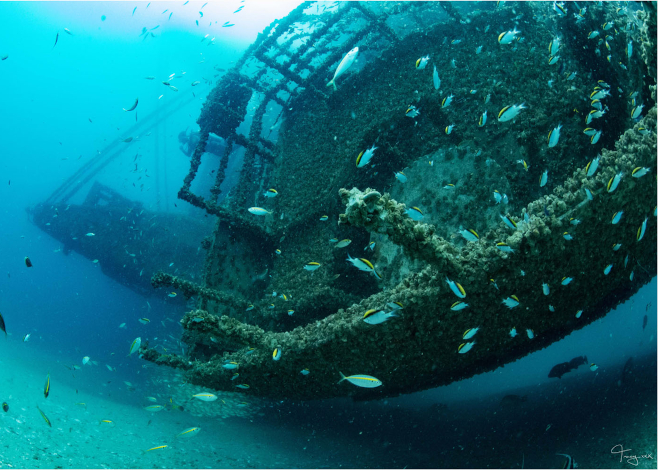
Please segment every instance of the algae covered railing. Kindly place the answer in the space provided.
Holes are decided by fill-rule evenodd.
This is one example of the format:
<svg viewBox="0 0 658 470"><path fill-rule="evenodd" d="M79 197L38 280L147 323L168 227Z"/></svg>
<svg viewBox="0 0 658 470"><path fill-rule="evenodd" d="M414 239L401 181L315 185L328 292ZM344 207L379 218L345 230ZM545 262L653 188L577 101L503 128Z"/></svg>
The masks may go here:
<svg viewBox="0 0 658 470"><path fill-rule="evenodd" d="M234 364L248 395L308 399L348 395L368 399L431 388L493 369L546 346L601 317L656 275L656 176L631 177L636 168L656 169L655 74L646 71L653 58L645 53L622 67L593 52L606 46L587 42L587 32L610 20L625 26L610 48L621 51L625 39L655 45L655 13L624 12L602 3L562 16L547 3L491 3L483 10L439 2L430 4L362 3L340 5L336 11L321 12L317 4L306 4L269 27L214 92L199 120L202 132L219 134L232 146L246 148L238 186L217 204L231 149L223 156L213 193L205 198L189 192L203 153L203 136L179 196L218 216L216 230L202 245L207 251L204 286L160 273L152 279L155 286L172 285L200 298L199 307L183 316L183 341L190 346L185 357L163 354L148 346L141 350L147 360L184 369L187 381L219 390L235 390ZM299 70L280 48L312 34L308 12L315 11L320 36L303 44L327 44L306 77L292 80ZM596 122L603 132L599 145L583 133L590 94L595 85L612 93L608 117ZM356 44L366 60L333 91L325 86L338 60ZM260 98L273 88L280 100L282 124L278 139L267 144L262 125L271 108ZM532 67L555 33L560 34L564 69ZM376 326L363 321L367 310L386 310L391 301L404 305L397 317ZM366 390L338 380L339 372L377 376L384 386ZM528 109L510 124L494 119L504 106L525 101ZM413 63L427 53L438 67L442 85L433 85L432 70L416 70ZM508 47L495 39L516 22L525 37ZM375 144L374 167L355 168L356 155ZM346 256L371 259L379 276L354 269ZM277 80L253 83L255 73L268 78L276 65L286 83L294 82L285 94ZM562 143L554 148L546 146L546 133L562 122ZM467 309L452 308L458 299L446 280L463 285ZM628 90L637 90L632 100L645 105L641 120L633 116ZM463 228L477 228L476 243L454 236ZM413 221L406 209L422 205L426 218ZM271 214L259 218L247 212L250 205L264 206ZM411 102L422 112L416 119L404 115ZM509 202L495 203L494 190L510 195ZM268 200L261 194L269 187L278 189L278 197ZM608 182L623 173L619 187L608 192ZM477 126L483 110L490 112L487 126ZM447 109L441 103L452 93L458 101ZM292 34L268 43L272 31ZM476 342L470 351L460 355L460 344ZM321 264L313 273L303 269L308 261ZM405 184L393 176L402 169L409 177ZM476 337L464 340L465 330L479 328ZM551 174L547 184L537 183L546 169ZM622 223L611 224L613 214L622 211ZM251 128L238 130L245 117L252 120ZM536 18L545 18L548 28L536 28ZM598 171L587 172L598 153ZM513 219L517 227L502 222L501 214ZM590 78L591 66L605 77ZM451 134L444 130L451 122L458 126ZM272 61L256 59L267 50Z"/></svg>

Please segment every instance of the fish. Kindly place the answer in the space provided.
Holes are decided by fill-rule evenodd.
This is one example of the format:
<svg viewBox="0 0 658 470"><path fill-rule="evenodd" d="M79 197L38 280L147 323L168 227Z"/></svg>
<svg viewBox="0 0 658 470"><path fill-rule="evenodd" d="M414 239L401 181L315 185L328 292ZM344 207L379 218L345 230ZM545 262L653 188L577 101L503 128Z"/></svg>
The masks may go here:
<svg viewBox="0 0 658 470"><path fill-rule="evenodd" d="M563 235L564 239L568 241L574 240L573 239L573 235L572 237L568 232L564 232Z"/></svg>
<svg viewBox="0 0 658 470"><path fill-rule="evenodd" d="M457 232L465 239L469 242L475 242L479 240L479 236L477 232L476 231L472 229L467 229L469 230L461 230Z"/></svg>
<svg viewBox="0 0 658 470"><path fill-rule="evenodd" d="M183 438L188 438L198 434L201 428L197 427L193 427L185 430L176 435L176 439Z"/></svg>
<svg viewBox="0 0 658 470"><path fill-rule="evenodd" d="M446 282L451 290L457 297L462 298L462 299L466 297L466 293L463 287L458 283L449 279L450 278L446 277Z"/></svg>
<svg viewBox="0 0 658 470"><path fill-rule="evenodd" d="M466 340L470 339L476 335L480 328L478 327L474 328L468 329L463 333L463 339Z"/></svg>
<svg viewBox="0 0 658 470"><path fill-rule="evenodd" d="M191 87L192 85L193 87L198 85L202 82L198 81L194 81L191 83Z"/></svg>
<svg viewBox="0 0 658 470"><path fill-rule="evenodd" d="M300 373L305 376L309 375L310 373L309 369L306 368L302 370L301 369Z"/></svg>
<svg viewBox="0 0 658 470"><path fill-rule="evenodd" d="M57 32L55 41L53 46L53 50L54 48L58 42L59 34L59 32Z"/></svg>
<svg viewBox="0 0 658 470"><path fill-rule="evenodd" d="M6 403L8 402L4 402L3 401L2 406L3 411L8 412L9 408L8 404Z"/></svg>
<svg viewBox="0 0 658 470"><path fill-rule="evenodd" d="M402 183L406 183L407 179L406 175L401 171L399 172L394 173L395 178Z"/></svg>
<svg viewBox="0 0 658 470"><path fill-rule="evenodd" d="M453 123L445 128L445 132L447 135L451 134L451 133L455 126Z"/></svg>
<svg viewBox="0 0 658 470"><path fill-rule="evenodd" d="M634 107L631 111L631 118L634 119L639 119L641 115L643 109L643 105L641 105Z"/></svg>
<svg viewBox="0 0 658 470"><path fill-rule="evenodd" d="M208 402L212 402L218 399L216 398L219 398L215 395L210 393L199 393L194 395L193 394L192 398L196 398L202 401Z"/></svg>
<svg viewBox="0 0 658 470"><path fill-rule="evenodd" d="M132 10L132 15L130 16L134 16L135 10L136 12L137 7L134 7L133 12Z"/></svg>
<svg viewBox="0 0 658 470"><path fill-rule="evenodd" d="M343 248L348 246L352 241L349 239L345 239L336 243L335 248Z"/></svg>
<svg viewBox="0 0 658 470"><path fill-rule="evenodd" d="M433 77L433 83L435 90L439 90L441 82L437 71L436 66L434 66Z"/></svg>
<svg viewBox="0 0 658 470"><path fill-rule="evenodd" d="M583 310L582 309L577 311L575 316L577 319L580 318L583 312Z"/></svg>
<svg viewBox="0 0 658 470"><path fill-rule="evenodd" d="M52 425L49 419L48 418L41 409L37 406L37 408L42 417L46 423L49 427L52 427Z"/></svg>
<svg viewBox="0 0 658 470"><path fill-rule="evenodd" d="M584 188L585 193L588 200L593 200L593 195L589 189L588 188Z"/></svg>
<svg viewBox="0 0 658 470"><path fill-rule="evenodd" d="M623 215L624 211L618 211L617 213L616 211L612 218L612 224L618 224L621 219Z"/></svg>
<svg viewBox="0 0 658 470"><path fill-rule="evenodd" d="M526 332L529 339L533 339L534 337L534 331L531 329L527 329Z"/></svg>
<svg viewBox="0 0 658 470"><path fill-rule="evenodd" d="M225 364L224 365L223 363L222 368L229 370L237 369L239 366L239 364L235 362L230 362Z"/></svg>
<svg viewBox="0 0 658 470"><path fill-rule="evenodd" d="M595 363L591 363L589 366L590 370L594 372L595 371L599 368L598 367Z"/></svg>
<svg viewBox="0 0 658 470"><path fill-rule="evenodd" d="M172 292L168 294L168 297L173 298L174 298L178 295L177 294L176 292Z"/></svg>
<svg viewBox="0 0 658 470"><path fill-rule="evenodd" d="M90 232L86 234L87 237L91 237L95 236L95 233L91 232Z"/></svg>
<svg viewBox="0 0 658 470"><path fill-rule="evenodd" d="M321 265L320 263L316 262L308 262L304 267L305 270L310 271L314 271L320 267Z"/></svg>
<svg viewBox="0 0 658 470"><path fill-rule="evenodd" d="M496 245L497 248L501 251L507 253L514 253L515 250L513 249L507 244L503 242L498 242Z"/></svg>
<svg viewBox="0 0 658 470"><path fill-rule="evenodd" d="M389 320L390 318L399 317L395 312L395 310L390 312L385 312L382 310L377 311L376 309L372 309L374 310L369 310L364 314L363 321L369 324L374 325L380 324L385 322Z"/></svg>
<svg viewBox="0 0 658 470"><path fill-rule="evenodd" d="M406 111L405 114L406 116L412 118L416 118L419 114L420 116L420 110L415 107L416 106L410 105Z"/></svg>
<svg viewBox="0 0 658 470"><path fill-rule="evenodd" d="M650 170L650 168L642 167L636 167L632 172L632 177L637 178L639 178L647 174Z"/></svg>
<svg viewBox="0 0 658 470"><path fill-rule="evenodd" d="M368 243L368 244L364 249L365 252L367 249L371 249L369 250L374 251L376 243L373 241L372 241Z"/></svg>
<svg viewBox="0 0 658 470"><path fill-rule="evenodd" d="M460 344L458 348L458 353L460 354L464 354L471 350L476 343L476 342L472 341L474 342L469 342Z"/></svg>
<svg viewBox="0 0 658 470"><path fill-rule="evenodd" d="M517 331L515 327L513 327L510 331L509 335L513 338L516 336L517 336Z"/></svg>
<svg viewBox="0 0 658 470"><path fill-rule="evenodd" d="M400 310L404 308L402 303L400 302L389 302L385 305L393 310Z"/></svg>
<svg viewBox="0 0 658 470"><path fill-rule="evenodd" d="M548 284L547 283L543 283L542 286L542 290L544 295L547 296L550 294L550 288Z"/></svg>
<svg viewBox="0 0 658 470"><path fill-rule="evenodd" d="M83 356L82 363L83 365L87 365L90 361L90 357L89 356L85 356L84 358Z"/></svg>
<svg viewBox="0 0 658 470"><path fill-rule="evenodd" d="M562 126L560 123L558 126L553 129L549 132L547 140L549 149L550 148L555 147L559 141L560 133Z"/></svg>
<svg viewBox="0 0 658 470"><path fill-rule="evenodd" d="M273 349L272 358L275 361L279 361L282 355L282 353L281 349L277 348Z"/></svg>
<svg viewBox="0 0 658 470"><path fill-rule="evenodd" d="M568 285L572 282L573 278L569 277L563 277L561 283L564 286Z"/></svg>
<svg viewBox="0 0 658 470"><path fill-rule="evenodd" d="M548 60L548 65L552 65L556 64L559 60L561 56L550 56Z"/></svg>
<svg viewBox="0 0 658 470"><path fill-rule="evenodd" d="M599 155L592 160L588 163L585 169L587 177L589 177L593 176L597 169L599 164Z"/></svg>
<svg viewBox="0 0 658 470"><path fill-rule="evenodd" d="M7 334L5 322L3 317L1 313L0 314L0 328L5 334L7 338Z"/></svg>
<svg viewBox="0 0 658 470"><path fill-rule="evenodd" d="M613 266L613 264L608 264L604 270L604 275L608 275L610 273Z"/></svg>
<svg viewBox="0 0 658 470"><path fill-rule="evenodd" d="M338 383L339 384L345 380L359 387L366 388L375 388L381 386L382 382L378 379L369 375L361 374L346 376L341 372L339 371L341 378Z"/></svg>
<svg viewBox="0 0 658 470"><path fill-rule="evenodd" d="M620 172L610 179L607 185L607 192L610 193L614 192L618 186L623 176L623 172Z"/></svg>
<svg viewBox="0 0 658 470"><path fill-rule="evenodd" d="M291 310L287 310L289 311L287 312L289 316L292 316L294 314L294 310L290 309Z"/></svg>
<svg viewBox="0 0 658 470"><path fill-rule="evenodd" d="M139 350L141 346L141 337L137 337L132 343L129 351L129 355L131 355L135 352Z"/></svg>
<svg viewBox="0 0 658 470"><path fill-rule="evenodd" d="M150 405L143 408L143 409L150 412L158 412L164 409L165 407L162 405Z"/></svg>
<svg viewBox="0 0 658 470"><path fill-rule="evenodd" d="M645 234L648 219L649 218L645 217L644 221L638 229L636 236L637 242L641 241Z"/></svg>
<svg viewBox="0 0 658 470"><path fill-rule="evenodd" d="M466 303L461 301L455 301L451 306L451 310L456 311L458 311L466 308L470 305Z"/></svg>
<svg viewBox="0 0 658 470"><path fill-rule="evenodd" d="M413 208L407 209L406 213L412 219L416 221L421 221L424 217L422 210L415 206L411 207Z"/></svg>
<svg viewBox="0 0 658 470"><path fill-rule="evenodd" d="M494 190L493 195L494 193L494 198L497 204L501 202L502 198L502 197L498 190Z"/></svg>
<svg viewBox="0 0 658 470"><path fill-rule="evenodd" d="M487 111L483 111L485 112L480 116L478 124L479 127L483 127L486 123L487 119Z"/></svg>
<svg viewBox="0 0 658 470"><path fill-rule="evenodd" d="M337 78L345 73L351 66L355 61L358 55L359 49L358 47L355 47L346 54L339 64L335 72L334 76L327 84L327 86L333 86L334 90L338 90L337 89L335 82Z"/></svg>
<svg viewBox="0 0 658 470"><path fill-rule="evenodd" d="M46 399L49 395L50 391L50 376L48 373L44 387L44 396Z"/></svg>
<svg viewBox="0 0 658 470"><path fill-rule="evenodd" d="M517 224L514 222L512 218L506 215L505 216L501 215L500 216L500 217L506 225L510 228L515 229L517 228Z"/></svg>
<svg viewBox="0 0 658 470"><path fill-rule="evenodd" d="M643 319L642 331L643 329L643 332L645 328L647 325L648 321L648 317L646 314Z"/></svg>
<svg viewBox="0 0 658 470"><path fill-rule="evenodd" d="M520 31L517 31L515 27L514 30L509 31L501 33L498 37L498 40L499 44L504 45L509 44L516 39L516 35L520 33Z"/></svg>
<svg viewBox="0 0 658 470"><path fill-rule="evenodd" d="M27 333L29 334L24 335L23 340L23 342L27 342L29 339L31 335L32 334Z"/></svg>
<svg viewBox="0 0 658 470"><path fill-rule="evenodd" d="M523 103L519 105L510 105L502 108L498 115L498 122L504 122L509 121L517 117L522 110L527 108L523 105L526 103Z"/></svg>
<svg viewBox="0 0 658 470"><path fill-rule="evenodd" d="M374 145L370 148L361 152L358 156L356 160L356 168L362 168L370 162L374 155L375 150L379 148Z"/></svg>
<svg viewBox="0 0 658 470"><path fill-rule="evenodd" d="M129 108L128 109L124 108L123 109L124 112L127 112L135 110L137 106L139 101L137 97L133 105Z"/></svg>
<svg viewBox="0 0 658 470"><path fill-rule="evenodd" d="M588 39L593 39L599 36L600 35L599 31L595 30L588 33Z"/></svg>
<svg viewBox="0 0 658 470"><path fill-rule="evenodd" d="M558 53L560 46L560 38L556 37L549 42L548 50L549 52L549 56L554 56Z"/></svg>
<svg viewBox="0 0 658 470"><path fill-rule="evenodd" d="M475 53L478 54L480 54L482 51L483 46L479 45L481 46L479 46L475 49Z"/></svg>
<svg viewBox="0 0 658 470"><path fill-rule="evenodd" d="M421 70L425 68L430 59L429 55L425 57L422 57L417 60L415 64L416 68L416 69Z"/></svg>
<svg viewBox="0 0 658 470"><path fill-rule="evenodd" d="M540 188L546 185L548 176L548 170L545 170L541 175L539 181Z"/></svg>
<svg viewBox="0 0 658 470"><path fill-rule="evenodd" d="M29 257L26 256L24 259L25 264L27 268L33 267L33 265Z"/></svg>
<svg viewBox="0 0 658 470"><path fill-rule="evenodd" d="M556 455L562 456L567 458L562 467L564 469L572 469L577 468L577 465L573 459L570 455L566 454L557 453Z"/></svg>
<svg viewBox="0 0 658 470"><path fill-rule="evenodd" d="M512 296L508 297L502 301L503 304L510 309L517 307L520 303L518 297L514 296L516 295L510 295Z"/></svg>
<svg viewBox="0 0 658 470"><path fill-rule="evenodd" d="M272 188L270 188L264 193L263 194L264 197L273 198L277 196L278 194L277 190Z"/></svg>
<svg viewBox="0 0 658 470"><path fill-rule="evenodd" d="M442 108L446 108L452 103L454 96L451 94L443 99L442 102Z"/></svg>
<svg viewBox="0 0 658 470"><path fill-rule="evenodd" d="M153 447L142 452L145 453L156 450L161 450L165 449L169 447L168 445L161 445L159 446Z"/></svg>
<svg viewBox="0 0 658 470"><path fill-rule="evenodd" d="M260 207L250 207L248 210L250 213L258 216L262 216L273 213L265 209Z"/></svg>
<svg viewBox="0 0 658 470"><path fill-rule="evenodd" d="M580 356L574 358L567 362L559 363L552 367L548 374L548 378L557 378L561 379L562 376L567 373L578 368L580 366L588 363L587 356Z"/></svg>

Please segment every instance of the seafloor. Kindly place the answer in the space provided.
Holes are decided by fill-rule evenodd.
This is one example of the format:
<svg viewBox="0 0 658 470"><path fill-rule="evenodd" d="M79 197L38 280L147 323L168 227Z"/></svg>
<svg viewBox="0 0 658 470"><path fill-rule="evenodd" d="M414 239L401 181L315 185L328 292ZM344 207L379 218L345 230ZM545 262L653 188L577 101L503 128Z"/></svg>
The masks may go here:
<svg viewBox="0 0 658 470"><path fill-rule="evenodd" d="M511 392L529 397L526 402L501 406L501 394L488 396L485 389L477 400L443 403L386 400L377 402L353 402L345 398L315 402L269 402L250 418L228 418L196 417L187 412L163 411L153 414L141 409L161 369L144 369L137 380L131 377L133 388L128 389L120 375L79 370L73 374L59 365L65 373L52 380L51 396L44 400L42 389L44 365L56 366L51 356L26 348L5 348L0 364L1 400L9 403L9 412L0 412L0 467L7 468L428 468L560 468L564 460L555 453L571 454L582 468L656 468L656 459L639 459L636 467L610 453L613 446L621 444L635 454L656 454L656 356L635 358L632 377L619 384L623 363L608 366L598 374L584 373L567 375L560 381ZM192 426L200 426L202 431L191 439L175 441L174 435ZM50 429L38 414L37 403L52 422ZM101 418L115 421L114 428L100 425ZM145 449L166 444L169 448L143 453ZM222 407L219 401L207 406Z"/></svg>

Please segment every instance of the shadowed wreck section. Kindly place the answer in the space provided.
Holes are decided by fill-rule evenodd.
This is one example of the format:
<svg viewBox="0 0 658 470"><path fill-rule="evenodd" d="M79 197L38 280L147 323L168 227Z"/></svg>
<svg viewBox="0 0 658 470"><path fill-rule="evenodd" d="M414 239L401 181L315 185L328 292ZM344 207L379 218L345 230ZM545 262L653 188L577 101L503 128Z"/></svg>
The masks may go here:
<svg viewBox="0 0 658 470"><path fill-rule="evenodd" d="M218 390L235 390L235 372L247 395L305 400L349 395L359 399L373 399L432 388L495 369L550 344L600 318L647 283L656 274L656 118L654 77L644 73L649 57L627 73L607 68L611 85L626 80L641 90L647 112L632 120L623 98L616 97L620 117L609 122L600 147L582 133L585 115L575 107L587 106L568 89L576 86L579 96L589 95L596 81L586 79L592 58L583 59L575 42L562 53L579 79L556 82L556 97L549 100L534 84L541 76L524 75L501 84L481 77L478 101L465 101L457 112L441 110L442 99L451 92L468 97L468 87L453 85L445 95L431 87L432 76L412 69L419 50L428 51L437 62L451 60L434 41L440 30L398 32L395 20L418 21L427 14L456 37L464 37L511 13L503 6L463 19L451 4L387 6L355 4L317 18L318 28L300 48L280 59L265 51L293 43L270 39L305 18L310 4L304 4L276 27L270 26L210 97L199 123L203 132L214 132L229 143L219 168L224 168L234 145L243 147L245 157L237 188L218 203L223 172L207 198L189 192L207 139L201 138L180 196L217 217L216 231L202 244L207 253L203 285L160 273L151 279L155 287L171 285L199 301L182 319L185 358L142 347L144 359L185 370L186 381ZM359 73L340 78L337 93L325 88L328 73L350 48L380 41L381 47L369 53ZM218 119L228 91L248 86L264 100L254 104L253 124L247 134L234 132L252 94L234 91L240 102L229 124ZM511 71L498 69L507 57L517 62L516 73L535 74L523 55L502 48L498 58L452 53L458 62L472 59L471 70L494 60L486 74L505 78ZM443 129L454 119L479 116L486 95L491 98L490 123L480 129L475 121L449 135ZM280 105L281 133L276 142L264 137L263 116L270 100ZM514 123L497 123L494 117L504 106L524 100L530 104ZM340 379L340 373L373 375L384 383L378 388L360 388ZM390 302L403 304L396 317L375 325L362 321L369 310L391 311ZM613 7L590 5L591 25L618 19ZM287 93L266 87L259 78L275 69L283 78L275 83L296 82ZM357 154L377 143L374 168L354 168ZM560 122L564 123L562 145L547 149L545 133ZM655 12L645 13L641 34L655 45ZM343 36L333 28L350 19L355 27L337 50L328 46ZM566 17L558 28L567 43L582 28ZM347 256L370 261L378 275L359 270L346 261ZM522 14L542 14L548 5L515 4ZM551 36L526 37L526 46L544 49ZM442 81L459 83L459 70L441 69ZM416 120L404 115L411 101L423 112ZM491 201L494 190L510 194L509 204ZM248 76L244 64L261 64L262 75ZM257 218L246 211L250 206L264 207L268 214ZM478 238L470 242L455 234L473 228ZM415 206L423 209L423 219L413 220L407 210ZM447 282L459 282L466 294L461 300ZM631 175L638 167L650 168L650 173L637 179ZM392 174L403 169L409 180L402 185ZM551 170L548 184L537 184L545 169ZM275 187L279 195L266 201L263 192ZM460 355L460 344L475 342L471 350ZM616 190L607 190L618 174L623 174ZM592 161L599 153L598 169L588 175ZM303 269L310 261L320 265L313 273ZM480 328L474 337L464 340L466 330ZM621 223L610 223L617 212L624 211ZM459 311L453 304L459 300L469 305ZM390 73L391 63L406 71ZM515 162L528 160L526 170Z"/></svg>

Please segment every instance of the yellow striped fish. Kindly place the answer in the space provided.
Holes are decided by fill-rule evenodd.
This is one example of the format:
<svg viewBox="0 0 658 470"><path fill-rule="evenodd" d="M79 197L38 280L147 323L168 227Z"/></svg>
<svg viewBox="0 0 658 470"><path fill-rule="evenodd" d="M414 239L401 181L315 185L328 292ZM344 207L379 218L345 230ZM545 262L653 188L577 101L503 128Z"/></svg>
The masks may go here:
<svg viewBox="0 0 658 470"><path fill-rule="evenodd" d="M374 388L382 385L382 382L378 379L374 377L367 375L361 374L346 376L340 371L341 380L337 383L341 384L340 383L345 380L359 387L366 388Z"/></svg>

